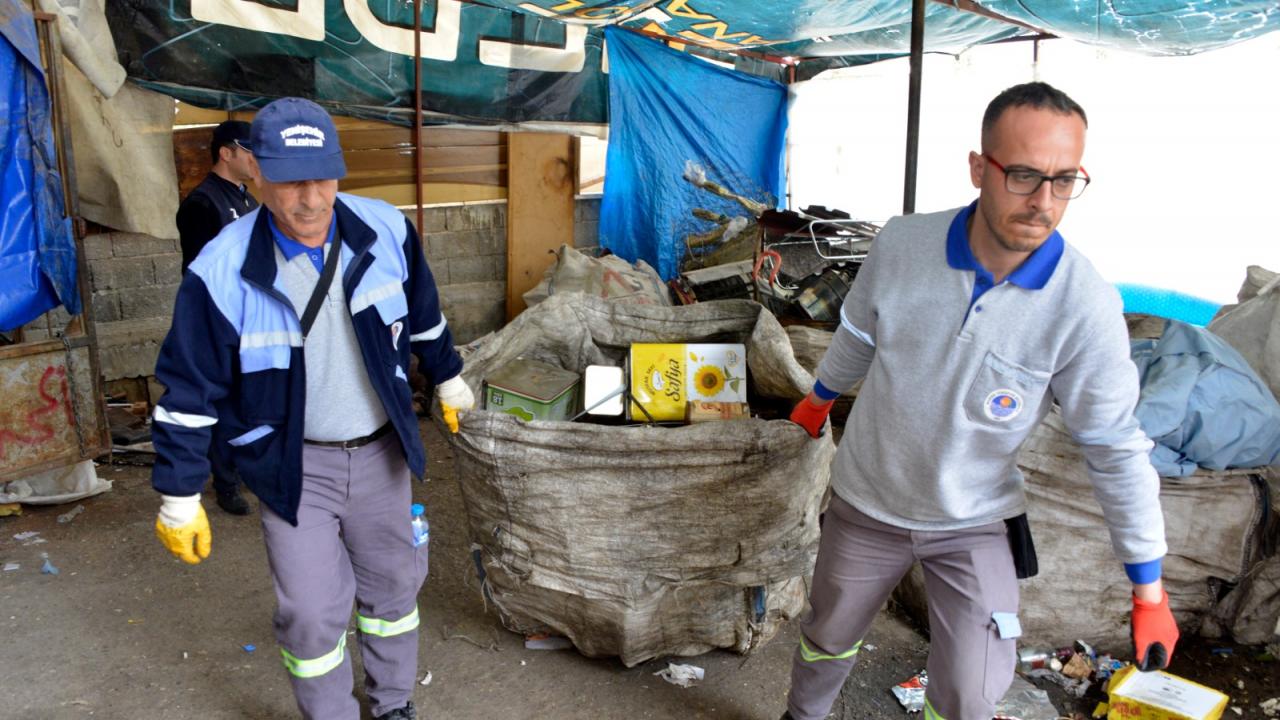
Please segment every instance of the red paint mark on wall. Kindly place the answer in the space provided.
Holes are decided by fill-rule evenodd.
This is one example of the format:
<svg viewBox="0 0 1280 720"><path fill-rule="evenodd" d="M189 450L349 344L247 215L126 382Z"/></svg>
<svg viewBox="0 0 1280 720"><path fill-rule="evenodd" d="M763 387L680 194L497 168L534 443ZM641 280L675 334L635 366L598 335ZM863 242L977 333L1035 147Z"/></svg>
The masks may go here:
<svg viewBox="0 0 1280 720"><path fill-rule="evenodd" d="M54 438L55 429L51 415L55 415L61 405L68 426L73 426L75 421L68 390L65 367L48 366L45 370L38 383L36 388L42 404L25 415L24 422L13 427L0 427L0 459L5 458L7 447L13 443L36 445L44 443Z"/></svg>

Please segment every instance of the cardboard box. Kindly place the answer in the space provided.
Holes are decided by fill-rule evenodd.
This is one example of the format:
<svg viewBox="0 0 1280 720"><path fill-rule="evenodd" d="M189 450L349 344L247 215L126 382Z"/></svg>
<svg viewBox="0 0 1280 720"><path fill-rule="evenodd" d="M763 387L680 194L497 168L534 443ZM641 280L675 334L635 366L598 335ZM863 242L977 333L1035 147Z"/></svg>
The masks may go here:
<svg viewBox="0 0 1280 720"><path fill-rule="evenodd" d="M628 402L628 417L633 420L684 421L687 403L693 401L724 402L745 402L747 393L745 346L740 344L632 344L630 350L628 364L631 393L636 402Z"/></svg>
<svg viewBox="0 0 1280 720"><path fill-rule="evenodd" d="M1229 703L1228 696L1207 687L1161 671L1143 673L1131 666L1116 673L1110 682L1108 720L1219 720Z"/></svg>
<svg viewBox="0 0 1280 720"><path fill-rule="evenodd" d="M537 360L519 358L501 367L485 379L485 409L512 414L525 420L569 420L576 412L580 379L578 374Z"/></svg>
<svg viewBox="0 0 1280 720"><path fill-rule="evenodd" d="M749 409L746 403L715 402L694 400L689 402L686 410L685 421L690 424L694 424L704 422L749 419L750 415Z"/></svg>

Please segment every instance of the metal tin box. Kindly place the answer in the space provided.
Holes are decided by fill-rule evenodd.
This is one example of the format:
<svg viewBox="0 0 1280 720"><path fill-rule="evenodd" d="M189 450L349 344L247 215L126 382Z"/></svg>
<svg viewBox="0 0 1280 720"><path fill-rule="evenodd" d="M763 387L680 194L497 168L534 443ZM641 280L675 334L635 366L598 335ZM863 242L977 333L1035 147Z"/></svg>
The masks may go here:
<svg viewBox="0 0 1280 720"><path fill-rule="evenodd" d="M579 392L580 378L578 374L537 360L518 358L501 367L485 379L485 409L512 414L525 420L568 420L575 414Z"/></svg>

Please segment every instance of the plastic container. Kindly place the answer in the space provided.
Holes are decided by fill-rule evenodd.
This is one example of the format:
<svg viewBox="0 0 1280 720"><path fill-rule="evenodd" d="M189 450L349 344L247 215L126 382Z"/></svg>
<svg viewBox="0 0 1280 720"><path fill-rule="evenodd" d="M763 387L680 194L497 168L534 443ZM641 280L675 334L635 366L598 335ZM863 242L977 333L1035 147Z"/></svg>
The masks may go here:
<svg viewBox="0 0 1280 720"><path fill-rule="evenodd" d="M411 524L413 532L413 542L415 547L423 546L427 544L429 540L429 524L425 516L425 510L423 505L416 503L411 505Z"/></svg>

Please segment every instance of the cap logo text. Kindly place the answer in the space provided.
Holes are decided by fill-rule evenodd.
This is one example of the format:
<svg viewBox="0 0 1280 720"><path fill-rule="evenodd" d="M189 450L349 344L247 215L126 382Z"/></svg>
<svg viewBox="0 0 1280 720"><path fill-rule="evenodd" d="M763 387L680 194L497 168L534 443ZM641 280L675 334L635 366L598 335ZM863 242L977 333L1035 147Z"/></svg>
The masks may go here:
<svg viewBox="0 0 1280 720"><path fill-rule="evenodd" d="M286 147L323 147L325 139L324 133L317 128L306 125L296 125L283 130L280 134Z"/></svg>

